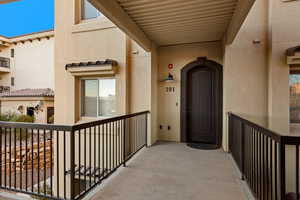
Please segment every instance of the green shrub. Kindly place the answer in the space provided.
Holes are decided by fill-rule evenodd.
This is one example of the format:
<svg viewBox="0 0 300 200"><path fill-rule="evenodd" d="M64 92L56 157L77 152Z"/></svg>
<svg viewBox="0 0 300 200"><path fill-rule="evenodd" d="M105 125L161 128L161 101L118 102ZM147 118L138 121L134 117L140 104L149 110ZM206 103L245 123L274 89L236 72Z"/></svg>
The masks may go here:
<svg viewBox="0 0 300 200"><path fill-rule="evenodd" d="M48 122L49 124L53 124L54 122L54 115L53 115L49 117Z"/></svg>
<svg viewBox="0 0 300 200"><path fill-rule="evenodd" d="M27 115L19 115L19 117L18 115L14 121L16 122L20 122L33 123L34 121L34 117Z"/></svg>
<svg viewBox="0 0 300 200"><path fill-rule="evenodd" d="M16 113L12 112L8 112L4 114L1 114L0 117L0 121L15 121L18 117L18 115Z"/></svg>

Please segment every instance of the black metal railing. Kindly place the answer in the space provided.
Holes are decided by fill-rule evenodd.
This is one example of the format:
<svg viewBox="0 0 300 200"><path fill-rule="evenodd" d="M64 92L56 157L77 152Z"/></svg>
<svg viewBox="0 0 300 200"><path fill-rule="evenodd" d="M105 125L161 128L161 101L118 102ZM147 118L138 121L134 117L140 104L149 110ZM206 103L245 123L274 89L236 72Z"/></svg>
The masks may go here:
<svg viewBox="0 0 300 200"><path fill-rule="evenodd" d="M126 166L126 161L130 159L134 154L147 145L147 117L150 112L146 111L82 124L72 125L57 125L41 124L0 122L0 142L1 148L0 159L1 163L0 168L0 189L18 192L49 199L81 199L92 189L115 171L122 165Z"/></svg>
<svg viewBox="0 0 300 200"><path fill-rule="evenodd" d="M299 153L300 137L280 135L266 128L246 119L234 114L229 113L229 149L242 175L242 179L246 181L253 194L257 199L264 200L286 200L299 199Z"/></svg>

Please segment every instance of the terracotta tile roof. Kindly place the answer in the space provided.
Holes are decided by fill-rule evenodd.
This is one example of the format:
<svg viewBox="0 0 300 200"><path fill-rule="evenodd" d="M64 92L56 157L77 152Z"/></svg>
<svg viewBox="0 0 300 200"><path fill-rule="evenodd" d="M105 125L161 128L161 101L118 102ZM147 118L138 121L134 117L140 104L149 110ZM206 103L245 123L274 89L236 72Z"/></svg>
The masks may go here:
<svg viewBox="0 0 300 200"><path fill-rule="evenodd" d="M54 97L54 91L52 89L48 88L37 88L33 89L27 88L28 89L24 89L16 90L12 91L1 94L0 95L2 97Z"/></svg>
<svg viewBox="0 0 300 200"><path fill-rule="evenodd" d="M75 63L67 64L65 67L66 69L70 67L88 67L92 66L105 65L117 65L117 61L109 59L107 59L103 61L96 61L92 62L92 61L87 62L83 62Z"/></svg>

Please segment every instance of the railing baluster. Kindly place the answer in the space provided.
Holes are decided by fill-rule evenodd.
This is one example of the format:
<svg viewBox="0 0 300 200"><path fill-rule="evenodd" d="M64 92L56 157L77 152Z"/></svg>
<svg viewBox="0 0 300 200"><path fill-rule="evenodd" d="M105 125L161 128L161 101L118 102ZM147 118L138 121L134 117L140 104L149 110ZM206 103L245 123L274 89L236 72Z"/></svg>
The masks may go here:
<svg viewBox="0 0 300 200"><path fill-rule="evenodd" d="M266 175L265 164L265 158L266 156L265 151L266 153L265 149L266 151L265 146L265 137L263 134L263 144L262 142L263 146L262 145L263 153L263 161L262 165L263 169L263 177L262 175L263 179L263 199L265 198L266 194L265 188L266 184L264 183L266 183L265 176L266 176L265 173Z"/></svg>
<svg viewBox="0 0 300 200"><path fill-rule="evenodd" d="M96 126L94 126L94 135L93 133L94 137L93 136L94 140L94 147L93 145L94 151L94 162L93 160L94 166L93 174L94 176L94 183L96 183L96 150L97 152L96 145L96 140L97 142L96 137L97 133L96 132Z"/></svg>
<svg viewBox="0 0 300 200"><path fill-rule="evenodd" d="M1 144L0 159L1 164L0 167L0 185L2 188L2 180L3 174L2 176L3 164L2 158L3 150L2 138L3 136L3 129L4 128L0 127L0 146Z"/></svg>
<svg viewBox="0 0 300 200"><path fill-rule="evenodd" d="M121 155L120 157L121 149L121 132L122 128L121 130L122 123L123 122L119 120L118 123L118 165L122 164L121 163L121 158L120 160Z"/></svg>
<svg viewBox="0 0 300 200"><path fill-rule="evenodd" d="M109 168L111 174L112 168L112 124L110 121L109 126Z"/></svg>
<svg viewBox="0 0 300 200"><path fill-rule="evenodd" d="M299 145L296 145L296 199L298 200L299 198Z"/></svg>
<svg viewBox="0 0 300 200"><path fill-rule="evenodd" d="M22 133L22 128L18 129L20 130L20 141L19 139L20 153L19 163L20 171L20 181L19 179L20 183L19 181L20 186L19 187L21 191L22 189L22 166L23 168L22 163L23 158L22 151L22 142L23 136L22 138L23 131ZM15 174L16 176L16 173Z"/></svg>
<svg viewBox="0 0 300 200"><path fill-rule="evenodd" d="M258 198L259 187L258 170L258 161L259 163L258 156L258 134L256 130L254 129L253 129L255 136L255 173L256 189L256 198Z"/></svg>
<svg viewBox="0 0 300 200"><path fill-rule="evenodd" d="M280 199L283 200L285 199L286 188L285 171L285 163L286 165L285 156L285 145L282 141L278 144L280 145L279 150L280 151L279 156L279 162L280 178Z"/></svg>
<svg viewBox="0 0 300 200"><path fill-rule="evenodd" d="M65 175L66 169L66 133L67 132L63 131L63 190L64 188L63 193L64 199L66 199L66 173Z"/></svg>
<svg viewBox="0 0 300 200"><path fill-rule="evenodd" d="M34 192L34 140L33 129L31 129L31 191Z"/></svg>
<svg viewBox="0 0 300 200"><path fill-rule="evenodd" d="M106 152L105 150L106 157L105 155L105 164L107 172L108 173L109 172L108 163L108 123L105 123L105 130L106 142L106 146L105 144L106 148Z"/></svg>
<svg viewBox="0 0 300 200"><path fill-rule="evenodd" d="M50 195L53 196L53 133L51 129L50 134Z"/></svg>
<svg viewBox="0 0 300 200"><path fill-rule="evenodd" d="M123 166L126 167L126 119L123 119Z"/></svg>
<svg viewBox="0 0 300 200"><path fill-rule="evenodd" d="M91 180L92 176L91 173L92 161L91 163L92 159L92 150L91 148L92 144L91 137L92 133L90 132L92 132L92 128L90 126L89 128L89 187L91 187L92 183L92 178Z"/></svg>
<svg viewBox="0 0 300 200"><path fill-rule="evenodd" d="M86 128L84 128L84 178L85 182L84 187L85 192L87 188L86 187L87 180L86 175L87 171L87 167L86 154L87 152L86 147L87 149L86 141L87 143L86 138Z"/></svg>
<svg viewBox="0 0 300 200"><path fill-rule="evenodd" d="M263 168L263 156L264 152L263 147L263 137L264 137L261 133L260 131L260 198L263 199L264 197L263 198L264 193L263 186L264 188L264 183L263 180L264 182L263 174L264 176L263 171L264 171Z"/></svg>
<svg viewBox="0 0 300 200"><path fill-rule="evenodd" d="M270 187L271 185L270 191L271 199L273 199L273 142L274 141L270 140Z"/></svg>
<svg viewBox="0 0 300 200"><path fill-rule="evenodd" d="M13 128L14 132L14 189L17 189L17 181L16 176L17 172L16 163L17 157L16 159L17 154L16 149L17 151L16 147L17 139L16 133L17 135L17 129L15 128Z"/></svg>
<svg viewBox="0 0 300 200"><path fill-rule="evenodd" d="M277 156L278 156L277 149L277 144L278 146L277 142L275 142L274 153L275 153L274 157L275 169L274 168L275 176L275 191L274 189L275 195L275 200L279 199L278 198L278 183L277 185L278 180L277 182L278 176L278 163L277 159L278 161Z"/></svg>
<svg viewBox="0 0 300 200"><path fill-rule="evenodd" d="M75 134L73 130L71 131L70 132L70 198L71 200L75 199Z"/></svg>
<svg viewBox="0 0 300 200"><path fill-rule="evenodd" d="M59 168L60 170L59 161L59 156L60 158L59 153L60 153L59 150L59 140L60 142L59 137L60 137L59 135L59 131L56 131L56 172L57 184L56 182L57 186L56 184L57 195L58 199L60 196L60 192L59 187L60 189L59 185L60 187L59 181L60 183L59 176Z"/></svg>
<svg viewBox="0 0 300 200"><path fill-rule="evenodd" d="M37 129L37 156L38 160L37 164L38 164L37 169L37 173L38 179L37 177L38 184L37 182L38 190L38 194L40 194L40 131L41 130Z"/></svg>
<svg viewBox="0 0 300 200"><path fill-rule="evenodd" d="M112 141L112 167L114 170L115 166L115 122L112 122L112 130L111 134L112 133L111 137Z"/></svg>
<svg viewBox="0 0 300 200"><path fill-rule="evenodd" d="M244 134L245 130L244 125L242 122L241 131L241 144L240 142L241 148L241 158L240 156L241 166L242 180L246 179L245 178L245 132Z"/></svg>
<svg viewBox="0 0 300 200"><path fill-rule="evenodd" d="M114 159L115 161L115 167L119 166L118 165L117 154L118 153L117 150L118 149L117 146L117 135L118 129L117 124L118 126L117 121L113 122L115 123L115 132L114 136L115 150L115 155L114 153L115 157Z"/></svg>
<svg viewBox="0 0 300 200"><path fill-rule="evenodd" d="M79 181L81 181L81 130L78 130L78 149L79 147L78 152L78 168L79 172L78 177L79 177ZM79 184L79 190L81 194L81 184Z"/></svg>
<svg viewBox="0 0 300 200"><path fill-rule="evenodd" d="M101 180L101 139L100 141L101 137L100 124L98 127L98 135L97 133L98 137L98 174L99 172L98 179L99 184Z"/></svg>
<svg viewBox="0 0 300 200"><path fill-rule="evenodd" d="M44 192L45 196L47 193L47 189L46 185L47 187L46 180L47 171L46 160L46 132L44 128L43 131L44 134L42 135L44 136L43 140L44 144L44 148L43 151L44 151L43 155L44 157L43 156L44 160Z"/></svg>
<svg viewBox="0 0 300 200"><path fill-rule="evenodd" d="M5 175L4 180L4 185L6 189L7 185L7 130L8 129L4 128L4 133L5 133L4 137L5 137L4 141L5 145L4 143L5 149L5 153L4 157L5 155L5 159L4 163L5 161L4 168L5 166L4 173L4 177Z"/></svg>
<svg viewBox="0 0 300 200"><path fill-rule="evenodd" d="M12 132L11 134L11 128L9 128L9 186L11 189L12 185L11 181L12 179L12 174L11 176L12 172L12 168L11 163L12 157L11 153L12 151L11 146L12 148L12 143L11 138L12 140L11 136Z"/></svg>
<svg viewBox="0 0 300 200"><path fill-rule="evenodd" d="M105 165L104 160L105 162L104 158L104 154L105 156L104 152L104 148L105 150L104 145L105 145L104 140L104 135L105 137L104 132L104 124L102 124L102 142L101 140L102 146L102 170L103 176L101 178L103 179L105 175L105 166L104 163Z"/></svg>
<svg viewBox="0 0 300 200"><path fill-rule="evenodd" d="M25 164L26 164L25 169L26 173L25 171L25 191L28 191L27 187L28 189L28 130L26 127L25 132L26 141L25 146Z"/></svg>

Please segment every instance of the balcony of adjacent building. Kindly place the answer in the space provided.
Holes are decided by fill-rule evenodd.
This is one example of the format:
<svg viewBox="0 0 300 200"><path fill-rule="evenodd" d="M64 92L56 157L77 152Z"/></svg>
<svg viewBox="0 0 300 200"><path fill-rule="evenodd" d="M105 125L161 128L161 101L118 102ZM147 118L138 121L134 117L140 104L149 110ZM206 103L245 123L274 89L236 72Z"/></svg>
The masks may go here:
<svg viewBox="0 0 300 200"><path fill-rule="evenodd" d="M10 58L2 57L0 57L0 74L6 73L10 73Z"/></svg>

